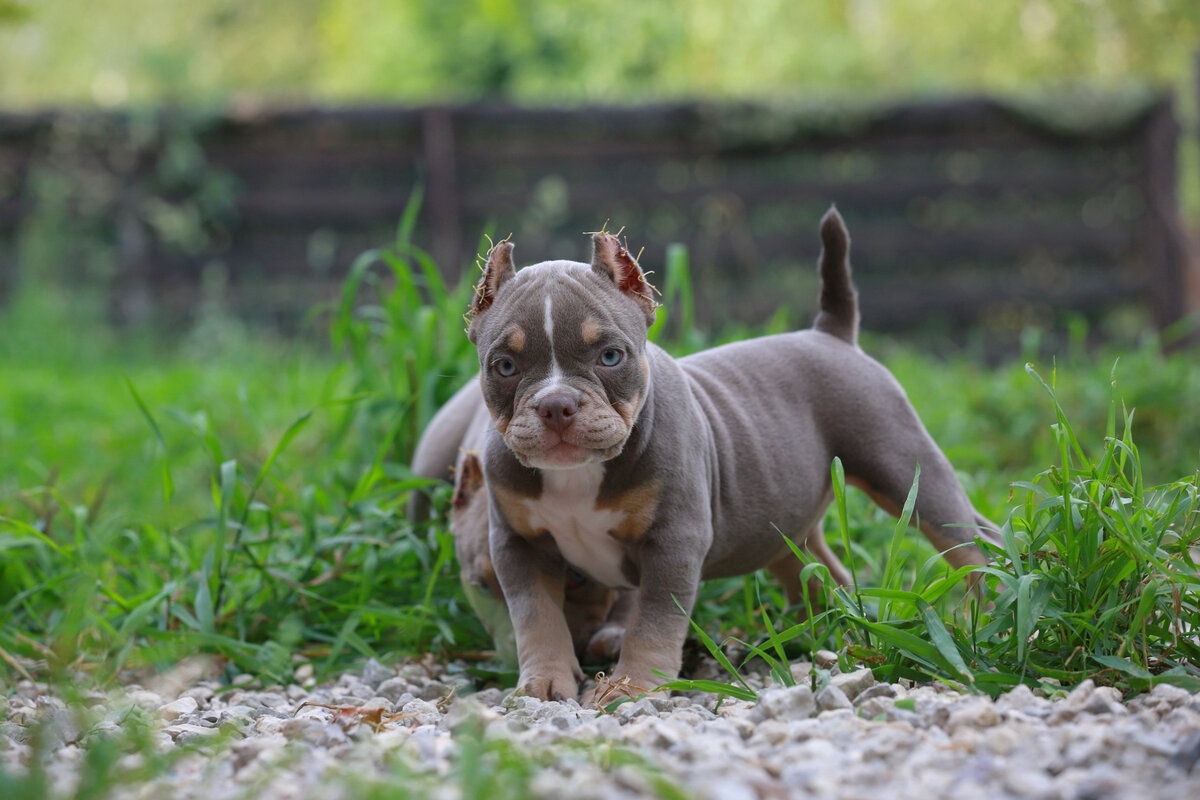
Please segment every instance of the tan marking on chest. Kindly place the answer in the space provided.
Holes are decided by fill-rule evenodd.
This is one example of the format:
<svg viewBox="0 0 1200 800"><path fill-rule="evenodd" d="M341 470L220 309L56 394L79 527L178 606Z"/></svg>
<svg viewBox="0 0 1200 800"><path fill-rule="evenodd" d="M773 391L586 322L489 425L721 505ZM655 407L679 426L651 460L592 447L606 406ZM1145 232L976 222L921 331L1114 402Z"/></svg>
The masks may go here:
<svg viewBox="0 0 1200 800"><path fill-rule="evenodd" d="M657 480L653 480L626 491L617 497L605 502L602 506L621 512L625 518L610 532L619 540L629 543L636 542L648 531L655 519L660 497L661 486Z"/></svg>
<svg viewBox="0 0 1200 800"><path fill-rule="evenodd" d="M526 504L529 498L492 483L489 487L491 495L507 522L514 532L525 538L534 538L543 533L531 524L529 509Z"/></svg>
<svg viewBox="0 0 1200 800"><path fill-rule="evenodd" d="M598 341L602 332L600 323L594 318L589 316L582 321L581 330L582 339L586 345L591 345Z"/></svg>

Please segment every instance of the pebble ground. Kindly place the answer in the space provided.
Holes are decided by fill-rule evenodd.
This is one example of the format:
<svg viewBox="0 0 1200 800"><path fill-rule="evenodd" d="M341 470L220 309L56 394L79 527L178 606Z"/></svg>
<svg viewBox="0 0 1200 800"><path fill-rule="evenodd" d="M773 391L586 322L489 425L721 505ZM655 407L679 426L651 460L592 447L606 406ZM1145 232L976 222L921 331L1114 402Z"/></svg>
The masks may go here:
<svg viewBox="0 0 1200 800"><path fill-rule="evenodd" d="M90 778L85 754L98 737L116 738L137 724L150 742L116 756L114 797L247 798L361 797L371 788L401 783L416 796L463 799L482 786L514 788L512 796L592 798L691 797L730 800L800 797L845 798L997 798L1102 800L1106 798L1200 798L1200 695L1163 684L1126 702L1115 690L1088 682L1052 698L1020 686L995 700L941 686L879 683L868 669L833 674L816 694L806 685L763 688L755 703L698 694L630 701L607 714L570 702L545 702L493 688L472 694L463 673L429 664L407 664L393 670L373 661L331 683L317 685L304 665L290 686L222 688L215 680L155 691L135 685L111 693L86 692L79 708L25 680L0 702L0 775L25 776L40 763L48 777L50 797L75 797ZM507 782L479 773L506 769L519 776ZM156 756L164 767L144 769Z"/></svg>

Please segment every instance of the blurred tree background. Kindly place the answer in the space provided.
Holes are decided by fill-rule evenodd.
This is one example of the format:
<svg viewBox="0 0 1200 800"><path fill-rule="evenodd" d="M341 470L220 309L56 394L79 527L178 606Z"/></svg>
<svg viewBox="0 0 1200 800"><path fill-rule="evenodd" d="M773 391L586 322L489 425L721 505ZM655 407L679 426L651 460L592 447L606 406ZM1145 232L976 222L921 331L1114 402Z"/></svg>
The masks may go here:
<svg viewBox="0 0 1200 800"><path fill-rule="evenodd" d="M111 105L177 100L222 100L239 95L310 101L420 101L490 97L536 102L654 99L667 97L893 94L954 90L1009 90L1067 83L1120 84L1132 81L1185 86L1200 33L1200 4L1192 0L995 0L965 3L954 0L763 0L749 4L732 0L603 0L97 0L83 13L74 0L0 0L0 96L7 107L89 103Z"/></svg>
<svg viewBox="0 0 1200 800"><path fill-rule="evenodd" d="M1195 131L1197 114L1193 64L1200 44L1200 4L1192 0L996 0L964 3L953 0L764 0L749 4L727 0L363 0L97 0L84 15L73 0L0 0L0 105L7 109L85 104L108 107L174 102L202 105L233 102L310 103L459 101L486 98L528 103L639 102L686 98L872 98L948 92L1012 92L1085 85L1096 89L1148 84L1177 90L1184 129ZM1200 182L1184 180L1180 188L1184 217L1200 223ZM1181 140L1181 173L1200 170L1194 135Z"/></svg>

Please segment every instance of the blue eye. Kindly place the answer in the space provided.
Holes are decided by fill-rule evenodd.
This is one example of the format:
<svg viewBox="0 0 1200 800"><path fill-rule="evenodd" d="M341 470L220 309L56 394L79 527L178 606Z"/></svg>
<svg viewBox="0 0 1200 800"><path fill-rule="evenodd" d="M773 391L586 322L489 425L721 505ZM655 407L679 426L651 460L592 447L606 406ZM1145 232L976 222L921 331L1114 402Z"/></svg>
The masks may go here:
<svg viewBox="0 0 1200 800"><path fill-rule="evenodd" d="M510 358L505 357L497 360L493 363L493 368L499 377L511 377L517 373L517 367L514 361Z"/></svg>
<svg viewBox="0 0 1200 800"><path fill-rule="evenodd" d="M598 362L601 366L609 367L613 367L617 366L623 362L625 355L622 350L615 348L607 348L601 352Z"/></svg>

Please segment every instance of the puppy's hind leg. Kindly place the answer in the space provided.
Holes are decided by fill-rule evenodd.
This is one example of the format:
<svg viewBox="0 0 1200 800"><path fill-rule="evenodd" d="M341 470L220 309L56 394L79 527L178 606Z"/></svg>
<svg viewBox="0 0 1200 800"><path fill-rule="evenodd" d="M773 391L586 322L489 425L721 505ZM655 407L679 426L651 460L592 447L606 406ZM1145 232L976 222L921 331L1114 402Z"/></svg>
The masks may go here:
<svg viewBox="0 0 1200 800"><path fill-rule="evenodd" d="M829 570L831 577L838 585L845 586L853 582L849 572L829 547L824 537L822 522L818 520L801 541L805 549ZM795 605L803 602L803 591L799 575L802 565L790 550L785 553L766 568L783 586L790 604ZM814 605L818 605L818 600L822 595L823 588L819 579L814 577L809 580L809 596Z"/></svg>
<svg viewBox="0 0 1200 800"><path fill-rule="evenodd" d="M847 482L865 491L874 502L894 516L901 514L919 465L918 491L912 521L946 560L956 567L986 564L986 559L974 542L976 535L995 542L994 527L974 509L948 460L912 412L908 424L893 425L884 446L871 449L872 455L864 457L842 457L846 464Z"/></svg>

